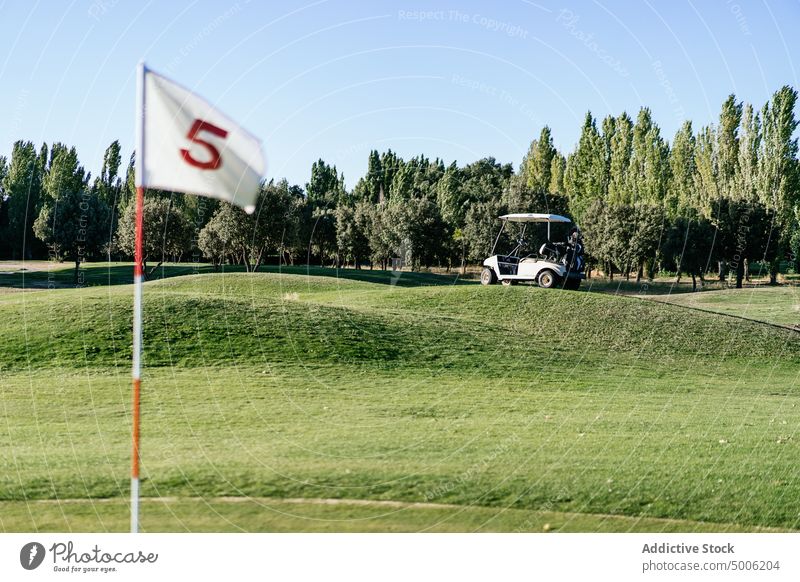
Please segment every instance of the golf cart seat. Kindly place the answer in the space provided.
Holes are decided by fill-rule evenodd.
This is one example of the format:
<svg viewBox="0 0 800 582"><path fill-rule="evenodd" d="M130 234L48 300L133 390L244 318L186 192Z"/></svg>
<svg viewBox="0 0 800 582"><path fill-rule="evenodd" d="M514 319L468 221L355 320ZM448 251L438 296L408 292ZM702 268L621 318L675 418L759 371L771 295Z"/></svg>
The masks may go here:
<svg viewBox="0 0 800 582"><path fill-rule="evenodd" d="M549 259L556 261L560 258L561 254L557 244L552 243L549 241L541 245L539 251L539 255L544 258Z"/></svg>

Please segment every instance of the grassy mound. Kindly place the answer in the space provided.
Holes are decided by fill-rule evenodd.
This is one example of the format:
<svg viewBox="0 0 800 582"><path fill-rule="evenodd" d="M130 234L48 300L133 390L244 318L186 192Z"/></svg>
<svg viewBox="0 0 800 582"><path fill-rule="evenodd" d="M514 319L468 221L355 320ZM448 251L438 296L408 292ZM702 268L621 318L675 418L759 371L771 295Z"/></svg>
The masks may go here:
<svg viewBox="0 0 800 582"><path fill-rule="evenodd" d="M800 343L791 331L632 298L525 287L509 288L468 285L405 288L326 277L268 274L230 274L181 277L146 284L145 353L147 366L333 362L367 366L495 368L507 366L509 357L519 365L538 365L556 359L568 367L577 362L678 356L767 362L777 359L798 362ZM131 353L131 288L119 287L4 296L0 300L4 318L0 339L7 347L0 362L7 370L27 365L37 368L62 365L96 367L123 365Z"/></svg>

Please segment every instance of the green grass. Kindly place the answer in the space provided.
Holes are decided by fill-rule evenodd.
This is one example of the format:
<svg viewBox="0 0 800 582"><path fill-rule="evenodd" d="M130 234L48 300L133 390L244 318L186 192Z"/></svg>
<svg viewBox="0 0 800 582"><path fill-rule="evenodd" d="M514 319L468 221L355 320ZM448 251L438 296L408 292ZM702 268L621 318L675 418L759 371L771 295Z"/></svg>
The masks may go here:
<svg viewBox="0 0 800 582"><path fill-rule="evenodd" d="M793 285L786 285L778 287L761 286L739 289L730 289L698 293L677 295L658 298L679 305L733 315L780 325L800 327L800 287Z"/></svg>
<svg viewBox="0 0 800 582"><path fill-rule="evenodd" d="M405 287L393 286L390 273L367 274L376 281L268 273L185 276L148 283L145 289L145 365L142 432L144 521L147 530L260 531L309 530L541 530L546 522L563 531L686 531L800 527L800 485L796 474L800 346L794 331L630 297L519 287L453 285L452 279L420 274ZM128 494L131 287L120 286L0 295L0 513L4 530L126 530L124 499ZM274 507L296 498L437 503L396 512L369 506L294 504L300 517L249 508L248 502ZM38 503L57 499L108 499L94 505ZM252 501L229 503L228 496Z"/></svg>

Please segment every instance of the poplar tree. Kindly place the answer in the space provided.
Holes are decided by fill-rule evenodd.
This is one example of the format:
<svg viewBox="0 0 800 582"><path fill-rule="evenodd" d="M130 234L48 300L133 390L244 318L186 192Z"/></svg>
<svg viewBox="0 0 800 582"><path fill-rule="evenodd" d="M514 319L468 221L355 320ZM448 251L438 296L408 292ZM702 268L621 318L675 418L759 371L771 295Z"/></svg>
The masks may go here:
<svg viewBox="0 0 800 582"><path fill-rule="evenodd" d="M691 209L698 207L695 192L695 175L697 170L695 162L695 154L696 142L691 121L686 120L676 133L673 141L669 159L670 167L670 179L665 207L669 217L673 218L679 215L686 216L691 213Z"/></svg>
<svg viewBox="0 0 800 582"><path fill-rule="evenodd" d="M738 133L742 115L742 102L737 103L734 95L730 95L723 103L717 128L715 133L716 139L717 178L721 197L732 199L736 198L736 180L739 157L739 142Z"/></svg>
<svg viewBox="0 0 800 582"><path fill-rule="evenodd" d="M0 156L0 256L5 256L10 253L8 229L8 212L7 201L4 189L5 178L8 172L8 164L6 156Z"/></svg>
<svg viewBox="0 0 800 582"><path fill-rule="evenodd" d="M591 112L587 112L578 144L575 150L568 158L565 175L565 185L566 193L569 199L570 209L576 219L580 221L586 210L594 200L603 199L605 195L605 167L604 146Z"/></svg>
<svg viewBox="0 0 800 582"><path fill-rule="evenodd" d="M641 108L636 123L633 129L632 152L628 170L628 182L633 203L642 201L661 206L665 199L669 176L668 146L661 136L659 127L653 121L649 108Z"/></svg>
<svg viewBox="0 0 800 582"><path fill-rule="evenodd" d="M553 142L550 127L544 126L541 131L538 139L532 142L527 156L523 163L523 173L528 188L536 192L547 192L549 188L551 180L551 168L553 160L557 154Z"/></svg>
<svg viewBox="0 0 800 582"><path fill-rule="evenodd" d="M4 195L8 197L6 202L7 220L7 227L6 232L10 246L12 259L29 259L32 255L31 249L34 239L33 226L41 201L41 191L42 169L39 163L33 143L29 142L17 141L13 146L10 165L3 181L3 187Z"/></svg>
<svg viewBox="0 0 800 582"><path fill-rule="evenodd" d="M752 105L748 104L744 107L740 135L738 153L738 161L735 178L735 197L750 201L758 200L758 165L759 151L761 147L761 125L759 113L754 111Z"/></svg>
<svg viewBox="0 0 800 582"><path fill-rule="evenodd" d="M615 121L614 133L610 141L608 199L611 204L623 204L632 202L632 198L628 178L628 170L631 160L633 137L633 122L627 113L623 112Z"/></svg>
<svg viewBox="0 0 800 582"><path fill-rule="evenodd" d="M565 195L565 185L564 181L566 165L566 158L557 151L551 162L550 179L548 190L551 194L563 196Z"/></svg>
<svg viewBox="0 0 800 582"><path fill-rule="evenodd" d="M381 192L384 188L384 175L381 160L377 150L371 150L368 159L367 173L364 177L365 185L365 191L364 189L365 198L374 203L378 203Z"/></svg>
<svg viewBox="0 0 800 582"><path fill-rule="evenodd" d="M698 132L695 142L695 152L694 156L696 169L694 183L697 194L698 206L702 215L708 218L712 218L714 213L714 207L719 204L721 193L718 177L719 173L715 131L712 126L705 126Z"/></svg>
<svg viewBox="0 0 800 582"><path fill-rule="evenodd" d="M762 111L763 137L759 160L758 192L760 200L774 216L778 246L775 258L770 267L770 283L777 283L777 274L780 261L787 254L793 233L798 229L798 209L800 205L800 178L797 159L798 149L798 139L792 136L799 125L794 113L798 95L796 90L788 86L784 86L773 95L769 103L765 105Z"/></svg>
<svg viewBox="0 0 800 582"><path fill-rule="evenodd" d="M605 197L607 198L610 180L612 144L616 131L616 120L611 114L604 118L601 126L602 130L603 151L604 161L604 183L603 188Z"/></svg>

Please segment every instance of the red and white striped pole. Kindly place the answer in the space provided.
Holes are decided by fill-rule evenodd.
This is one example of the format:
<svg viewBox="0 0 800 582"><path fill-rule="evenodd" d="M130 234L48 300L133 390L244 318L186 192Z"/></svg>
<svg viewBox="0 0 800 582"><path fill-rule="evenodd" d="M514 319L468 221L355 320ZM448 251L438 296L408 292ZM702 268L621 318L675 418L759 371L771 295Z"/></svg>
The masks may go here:
<svg viewBox="0 0 800 582"><path fill-rule="evenodd" d="M141 359L142 347L142 282L143 278L142 261L143 207L144 189L140 185L137 189L136 198L136 229L134 279L133 351L132 378L133 397L132 408L132 417L133 421L132 432L132 461L131 484L131 533L138 533L139 493L140 428Z"/></svg>
<svg viewBox="0 0 800 582"><path fill-rule="evenodd" d="M144 115L145 97L144 84L145 68L144 63L138 63L137 88L136 153L135 166L136 194L134 289L133 328L132 385L133 392L132 411L132 460L131 483L131 533L137 533L139 529L139 475L140 453L140 404L141 382L142 328L143 243L143 214L144 192L143 182L144 134Z"/></svg>

